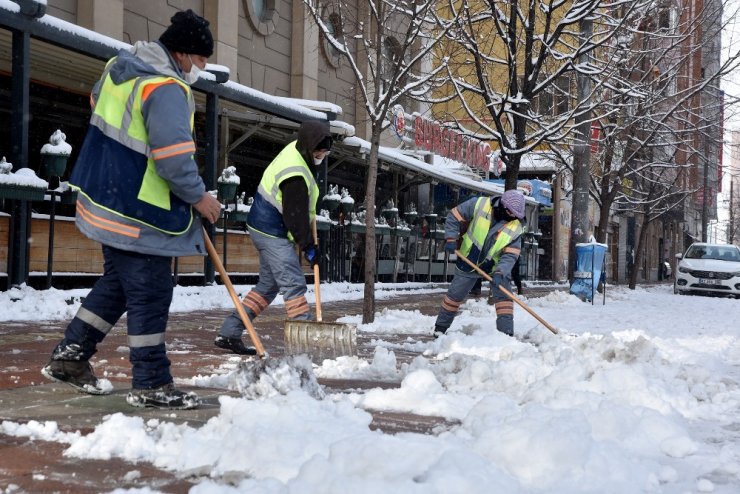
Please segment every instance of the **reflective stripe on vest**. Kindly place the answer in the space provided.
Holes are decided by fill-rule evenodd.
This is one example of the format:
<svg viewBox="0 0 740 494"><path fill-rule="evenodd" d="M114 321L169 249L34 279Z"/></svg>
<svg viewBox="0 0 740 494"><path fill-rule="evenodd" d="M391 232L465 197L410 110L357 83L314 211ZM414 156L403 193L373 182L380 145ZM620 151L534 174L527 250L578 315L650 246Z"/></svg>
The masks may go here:
<svg viewBox="0 0 740 494"><path fill-rule="evenodd" d="M184 82L174 77L162 76L152 76L138 77L115 85L109 73L115 61L115 57L108 64L100 79L101 83L97 100L94 106L90 124L98 128L104 135L139 154L146 159L146 166L137 196L139 200L167 211L171 211L169 184L158 174L148 141L148 136L142 112L143 95L148 86L175 83L181 86L185 92L190 114L190 127L192 132L194 121L194 102L190 87ZM190 220L186 228L176 232L164 230L146 222L148 226L170 234L181 234L187 231L192 223L192 208L189 212ZM137 221L142 220L127 216L119 211L115 211L125 217Z"/></svg>
<svg viewBox="0 0 740 494"><path fill-rule="evenodd" d="M309 212L311 221L315 218L319 192L318 186L304 159L296 147L297 140L287 145L267 167L258 186L258 191L264 199L276 208L282 215L283 211L283 196L279 185L286 179L300 175L304 180L309 192Z"/></svg>
<svg viewBox="0 0 740 494"><path fill-rule="evenodd" d="M467 231L464 236L460 250L463 255L468 256L474 246L482 253L487 236L492 225L492 209L491 200L486 197L480 197L476 203L473 217ZM506 223L498 233L494 244L485 255L484 259L472 260L480 264L490 259L496 266L505 247L518 238L523 232L523 228L520 221L515 219Z"/></svg>

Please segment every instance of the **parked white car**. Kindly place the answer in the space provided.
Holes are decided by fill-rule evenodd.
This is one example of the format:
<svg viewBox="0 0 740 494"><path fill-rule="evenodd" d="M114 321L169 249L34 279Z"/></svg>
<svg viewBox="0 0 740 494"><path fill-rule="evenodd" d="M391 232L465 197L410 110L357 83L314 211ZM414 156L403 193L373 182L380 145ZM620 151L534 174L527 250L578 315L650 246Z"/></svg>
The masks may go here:
<svg viewBox="0 0 740 494"><path fill-rule="evenodd" d="M740 248L734 245L722 244L694 243L687 250L685 255L677 254L675 258L679 259L677 271L674 283L674 294L711 294L731 296L740 298Z"/></svg>

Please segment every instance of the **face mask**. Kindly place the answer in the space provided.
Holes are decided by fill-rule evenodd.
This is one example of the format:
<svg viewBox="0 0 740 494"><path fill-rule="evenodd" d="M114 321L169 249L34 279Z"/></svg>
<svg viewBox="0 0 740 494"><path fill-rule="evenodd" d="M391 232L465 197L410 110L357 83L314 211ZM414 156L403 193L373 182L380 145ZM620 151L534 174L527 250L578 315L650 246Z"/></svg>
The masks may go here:
<svg viewBox="0 0 740 494"><path fill-rule="evenodd" d="M314 158L313 161L316 166L321 165L322 161L323 163L323 158Z"/></svg>
<svg viewBox="0 0 740 494"><path fill-rule="evenodd" d="M190 72L184 73L184 80L190 85L194 84L198 80L201 69L196 65L192 61L190 55L187 55L191 62L191 67Z"/></svg>

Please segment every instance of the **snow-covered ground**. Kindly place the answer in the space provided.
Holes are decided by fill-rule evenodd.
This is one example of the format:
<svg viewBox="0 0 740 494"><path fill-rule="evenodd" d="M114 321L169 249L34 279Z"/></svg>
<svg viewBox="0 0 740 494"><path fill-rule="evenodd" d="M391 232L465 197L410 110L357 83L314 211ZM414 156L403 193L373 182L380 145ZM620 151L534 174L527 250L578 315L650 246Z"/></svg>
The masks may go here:
<svg viewBox="0 0 740 494"><path fill-rule="evenodd" d="M59 432L56 423L1 423L2 433L66 443L69 457L106 459L112 456L153 465L201 480L192 493L256 492L267 493L518 493L740 492L740 300L673 295L668 285L643 289L609 288L606 305L590 305L562 292L527 301L538 314L562 332L554 336L519 307L515 308L516 340L495 332L495 310L484 302L468 301L448 334L437 341L419 341L418 335L429 334L435 318L411 311L387 310L377 314L375 324L358 326L360 330L377 333L374 359L368 363L351 356L325 362L314 369L317 376L400 381L400 387L314 398L301 389L249 399L222 396L220 413L201 428L170 423L167 415L148 421L118 413L104 418L91 434ZM71 318L84 292L22 290L0 293L1 319ZM435 435L404 434L390 435L370 430L368 409L443 416L458 424ZM229 306L221 287L177 289L174 310ZM363 297L360 285L322 286L323 301ZM231 368L212 376L193 376L189 385L226 387ZM401 347L421 353L409 364L398 365L394 354ZM400 286L380 285L379 296L403 296ZM391 343L385 339L392 333L406 335L404 344ZM348 314L343 320L360 324L359 314ZM432 297L443 297L440 289L427 289Z"/></svg>

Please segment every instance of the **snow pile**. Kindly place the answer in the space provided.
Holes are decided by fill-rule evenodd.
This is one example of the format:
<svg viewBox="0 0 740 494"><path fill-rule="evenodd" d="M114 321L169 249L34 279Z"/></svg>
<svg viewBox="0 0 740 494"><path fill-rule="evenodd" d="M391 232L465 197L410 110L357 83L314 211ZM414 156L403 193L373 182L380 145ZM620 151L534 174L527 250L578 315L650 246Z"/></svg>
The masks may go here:
<svg viewBox="0 0 740 494"><path fill-rule="evenodd" d="M264 360L243 361L234 376L235 387L245 398L252 399L270 397L280 394L287 394L291 391L301 389L310 396L319 399L324 398L324 392L318 384L314 375L312 363L308 357L304 355L289 356L278 359L268 357Z"/></svg>
<svg viewBox="0 0 740 494"><path fill-rule="evenodd" d="M433 318L411 310L388 310L378 314L374 323L358 327L363 336L373 335L374 357L368 362L351 356L325 361L315 369L317 376L338 379L364 379L400 383L359 392L318 395L301 385L300 374L277 368L273 383L262 388L258 378L242 373L238 358L230 361L214 375L197 377L198 384L241 390L243 397L220 396L220 413L200 428L115 414L104 418L90 435L62 435L51 425L26 427L3 422L3 433L69 443L66 455L75 458L123 458L134 463L144 461L196 480L192 493L255 492L439 492L466 493L705 492L734 493L740 490L740 339L735 328L740 309L736 300L674 296L668 286L634 290L610 288L605 305L583 303L565 292L530 300L542 318L571 334L552 335L528 314L515 305L515 339L495 332L495 308L482 301L468 301L448 333L435 341L428 337ZM420 414L435 423L432 434L400 433L393 435L371 429L371 412ZM413 350L415 358L400 357Z"/></svg>

